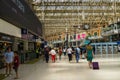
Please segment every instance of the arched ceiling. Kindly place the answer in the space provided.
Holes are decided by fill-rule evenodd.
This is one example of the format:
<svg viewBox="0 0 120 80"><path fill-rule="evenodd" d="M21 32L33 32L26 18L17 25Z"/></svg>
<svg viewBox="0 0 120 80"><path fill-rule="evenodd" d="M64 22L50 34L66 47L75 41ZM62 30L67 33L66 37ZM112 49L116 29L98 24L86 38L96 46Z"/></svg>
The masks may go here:
<svg viewBox="0 0 120 80"><path fill-rule="evenodd" d="M73 31L74 29L73 25L74 26L79 26L85 24L87 24L91 27L89 28L94 28L98 26L98 24L102 26L106 24L111 24L109 23L116 22L120 17L120 0L31 0L31 3L34 10L36 14L39 19L43 24L43 27L45 36L51 35L52 34L56 34L60 32L66 32L66 27L68 31ZM79 32L82 28L80 26Z"/></svg>

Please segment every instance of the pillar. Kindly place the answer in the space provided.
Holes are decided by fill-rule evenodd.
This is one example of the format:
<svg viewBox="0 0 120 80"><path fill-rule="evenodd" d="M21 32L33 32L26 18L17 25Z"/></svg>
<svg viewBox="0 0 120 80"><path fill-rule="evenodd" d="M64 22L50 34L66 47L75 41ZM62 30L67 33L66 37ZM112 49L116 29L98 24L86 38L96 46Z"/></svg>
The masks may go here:
<svg viewBox="0 0 120 80"><path fill-rule="evenodd" d="M24 41L24 51L27 51L28 49L28 41Z"/></svg>
<svg viewBox="0 0 120 80"><path fill-rule="evenodd" d="M14 38L13 47L12 46L13 50L13 51L17 51L18 49L18 39L16 38Z"/></svg>

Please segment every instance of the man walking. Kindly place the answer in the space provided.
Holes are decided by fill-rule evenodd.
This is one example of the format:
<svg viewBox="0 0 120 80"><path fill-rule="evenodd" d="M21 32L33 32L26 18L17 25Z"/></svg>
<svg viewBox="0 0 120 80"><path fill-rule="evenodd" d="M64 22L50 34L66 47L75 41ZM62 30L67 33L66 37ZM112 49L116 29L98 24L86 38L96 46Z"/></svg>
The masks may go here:
<svg viewBox="0 0 120 80"><path fill-rule="evenodd" d="M75 50L75 53L76 61L78 64L80 57L80 50L78 46L77 46Z"/></svg>

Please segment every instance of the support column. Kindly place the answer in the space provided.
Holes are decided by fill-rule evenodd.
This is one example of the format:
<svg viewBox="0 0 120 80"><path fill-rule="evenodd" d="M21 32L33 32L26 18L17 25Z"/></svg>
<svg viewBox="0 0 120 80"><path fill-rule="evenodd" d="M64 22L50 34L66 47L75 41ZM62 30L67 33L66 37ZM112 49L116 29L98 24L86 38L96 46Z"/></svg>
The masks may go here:
<svg viewBox="0 0 120 80"><path fill-rule="evenodd" d="M24 41L24 51L27 51L28 49L28 41Z"/></svg>
<svg viewBox="0 0 120 80"><path fill-rule="evenodd" d="M97 54L97 45L95 43L95 54Z"/></svg>
<svg viewBox="0 0 120 80"><path fill-rule="evenodd" d="M100 51L101 53L101 58L103 54L102 44L100 45L101 47Z"/></svg>
<svg viewBox="0 0 120 80"><path fill-rule="evenodd" d="M106 56L108 59L108 43L106 43Z"/></svg>
<svg viewBox="0 0 120 80"><path fill-rule="evenodd" d="M12 46L13 50L13 51L17 51L18 49L18 39L16 38L14 38L13 47Z"/></svg>
<svg viewBox="0 0 120 80"><path fill-rule="evenodd" d="M114 46L115 45L111 44L111 48L112 56L113 58L114 50Z"/></svg>

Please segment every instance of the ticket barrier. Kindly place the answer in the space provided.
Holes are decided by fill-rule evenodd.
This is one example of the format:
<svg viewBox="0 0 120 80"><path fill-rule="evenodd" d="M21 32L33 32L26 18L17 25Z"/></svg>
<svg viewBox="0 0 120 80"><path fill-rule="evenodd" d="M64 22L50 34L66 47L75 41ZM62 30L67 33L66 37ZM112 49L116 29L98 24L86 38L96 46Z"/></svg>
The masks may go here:
<svg viewBox="0 0 120 80"><path fill-rule="evenodd" d="M91 43L91 45L95 47L95 52L96 56L98 54L102 55L100 56L103 57L103 53L104 55L105 53L107 58L109 54L112 54L112 57L113 57L113 54L118 53L117 52L117 42L107 42L103 43Z"/></svg>

